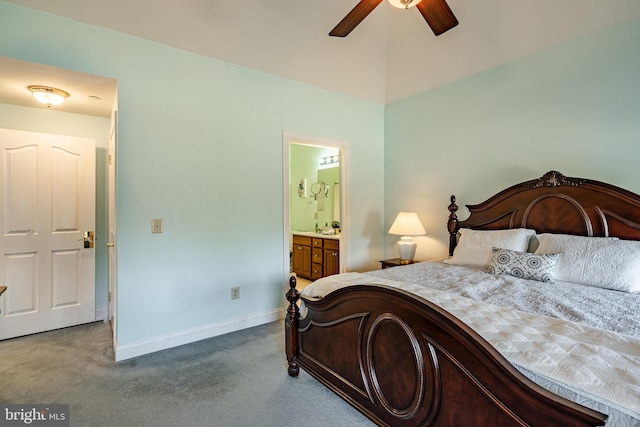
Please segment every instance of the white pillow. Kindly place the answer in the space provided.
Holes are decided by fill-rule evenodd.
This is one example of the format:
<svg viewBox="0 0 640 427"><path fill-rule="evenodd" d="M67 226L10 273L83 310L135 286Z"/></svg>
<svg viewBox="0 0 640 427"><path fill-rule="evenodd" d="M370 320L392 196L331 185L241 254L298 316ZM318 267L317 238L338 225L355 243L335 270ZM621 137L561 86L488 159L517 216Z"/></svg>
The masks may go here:
<svg viewBox="0 0 640 427"><path fill-rule="evenodd" d="M622 240L604 237L590 237L554 234L541 234L537 236L539 244L536 254L561 253L554 275L555 280L566 281L628 292L640 292L640 241Z"/></svg>
<svg viewBox="0 0 640 427"><path fill-rule="evenodd" d="M480 267L485 268L489 266L493 247L503 248L526 253L530 237L536 234L534 230L521 228L517 229L495 230L475 230L463 228L459 230L460 236L452 257L444 261L445 263Z"/></svg>

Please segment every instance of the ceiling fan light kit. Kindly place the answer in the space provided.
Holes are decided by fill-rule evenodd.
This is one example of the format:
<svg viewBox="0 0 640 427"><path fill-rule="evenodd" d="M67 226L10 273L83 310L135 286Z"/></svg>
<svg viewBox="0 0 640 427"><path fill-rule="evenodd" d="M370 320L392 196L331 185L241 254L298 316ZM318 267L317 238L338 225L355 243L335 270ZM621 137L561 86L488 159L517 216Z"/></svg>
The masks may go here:
<svg viewBox="0 0 640 427"><path fill-rule="evenodd" d="M446 2L446 0L387 0L395 7L407 9L415 5L423 17L436 36L441 34L458 25L458 21ZM360 0L358 4L347 14L329 34L330 36L341 37L345 37L380 4L384 0Z"/></svg>
<svg viewBox="0 0 640 427"><path fill-rule="evenodd" d="M388 0L390 4L394 6L394 7L408 9L408 8L417 5L421 1L423 0Z"/></svg>

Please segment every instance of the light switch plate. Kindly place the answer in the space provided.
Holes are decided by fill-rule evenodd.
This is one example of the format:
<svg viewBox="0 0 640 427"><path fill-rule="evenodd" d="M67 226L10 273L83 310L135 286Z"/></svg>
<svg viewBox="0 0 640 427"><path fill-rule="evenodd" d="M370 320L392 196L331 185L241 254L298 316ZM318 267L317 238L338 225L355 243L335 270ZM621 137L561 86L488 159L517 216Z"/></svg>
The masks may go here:
<svg viewBox="0 0 640 427"><path fill-rule="evenodd" d="M161 219L152 219L152 233L162 233L163 231L163 220Z"/></svg>

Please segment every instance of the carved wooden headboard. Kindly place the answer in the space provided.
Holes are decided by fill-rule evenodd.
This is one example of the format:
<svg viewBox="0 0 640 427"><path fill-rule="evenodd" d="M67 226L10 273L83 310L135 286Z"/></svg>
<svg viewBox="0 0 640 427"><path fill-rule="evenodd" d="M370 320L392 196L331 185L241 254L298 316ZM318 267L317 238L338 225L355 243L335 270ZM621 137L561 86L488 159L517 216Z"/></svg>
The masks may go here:
<svg viewBox="0 0 640 427"><path fill-rule="evenodd" d="M457 243L457 232L462 227L484 230L519 228L533 229L538 233L557 233L588 236L614 236L623 239L640 240L640 195L612 185L589 179L567 177L556 171L549 171L540 178L514 185L494 195L482 203L475 205L466 205L470 212L469 218L459 222L456 213L458 209L455 197L451 195L450 214L447 226L450 235L449 252L451 256Z"/></svg>

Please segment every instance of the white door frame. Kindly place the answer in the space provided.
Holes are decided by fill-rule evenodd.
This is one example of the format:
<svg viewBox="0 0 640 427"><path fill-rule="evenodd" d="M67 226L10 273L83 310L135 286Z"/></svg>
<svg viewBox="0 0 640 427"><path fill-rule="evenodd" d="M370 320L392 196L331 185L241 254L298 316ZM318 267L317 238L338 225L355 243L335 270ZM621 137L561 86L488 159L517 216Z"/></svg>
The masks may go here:
<svg viewBox="0 0 640 427"><path fill-rule="evenodd" d="M108 318L111 322L114 351L117 347L117 252L116 239L117 235L116 231L117 217L117 152L118 130L117 99L117 95L111 119L107 165L108 199L107 249L108 253Z"/></svg>
<svg viewBox="0 0 640 427"><path fill-rule="evenodd" d="M338 148L340 158L340 215L341 225L339 258L340 272L346 272L348 257L348 250L350 238L350 211L348 203L349 177L349 158L348 141L289 132L283 131L283 206L283 220L284 224L283 243L283 281L287 290L290 273L290 260L289 245L290 223L289 213L290 209L290 162L289 147L292 143L312 146Z"/></svg>

